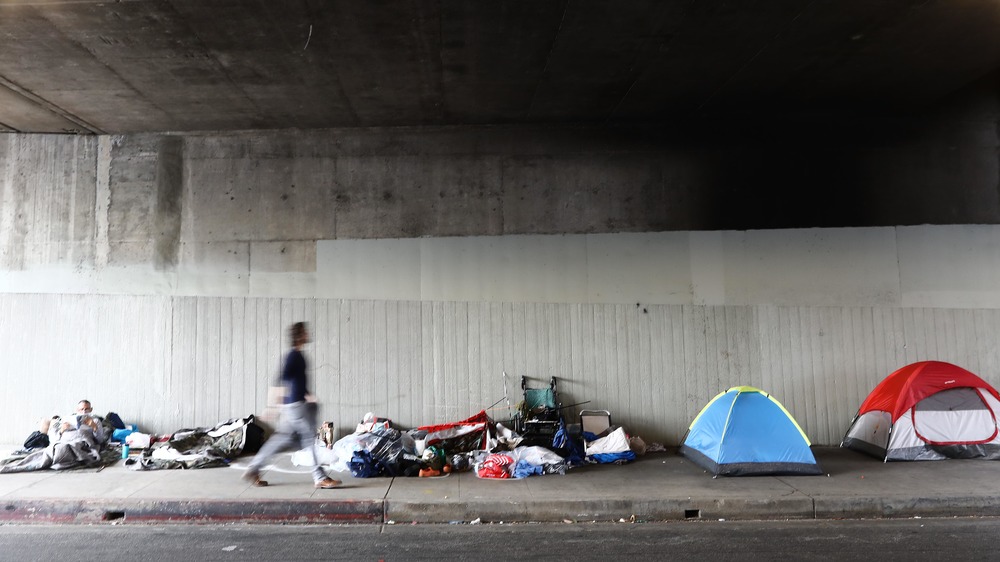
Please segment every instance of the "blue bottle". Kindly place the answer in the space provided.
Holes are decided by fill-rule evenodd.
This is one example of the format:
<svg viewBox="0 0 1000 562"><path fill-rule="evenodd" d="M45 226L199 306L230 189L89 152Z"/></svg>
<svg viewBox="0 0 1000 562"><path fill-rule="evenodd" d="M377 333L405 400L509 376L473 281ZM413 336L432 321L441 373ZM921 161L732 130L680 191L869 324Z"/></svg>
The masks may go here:
<svg viewBox="0 0 1000 562"><path fill-rule="evenodd" d="M122 448L122 459L127 459L129 456L130 451L130 447L128 444L124 444Z"/></svg>

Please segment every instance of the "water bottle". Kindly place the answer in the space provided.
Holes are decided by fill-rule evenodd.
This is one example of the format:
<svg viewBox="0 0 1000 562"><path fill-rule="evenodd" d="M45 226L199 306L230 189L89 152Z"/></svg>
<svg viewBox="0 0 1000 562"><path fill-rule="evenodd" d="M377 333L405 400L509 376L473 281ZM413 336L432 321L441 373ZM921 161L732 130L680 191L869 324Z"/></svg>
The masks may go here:
<svg viewBox="0 0 1000 562"><path fill-rule="evenodd" d="M130 451L130 447L128 444L124 444L122 448L122 459L128 459Z"/></svg>

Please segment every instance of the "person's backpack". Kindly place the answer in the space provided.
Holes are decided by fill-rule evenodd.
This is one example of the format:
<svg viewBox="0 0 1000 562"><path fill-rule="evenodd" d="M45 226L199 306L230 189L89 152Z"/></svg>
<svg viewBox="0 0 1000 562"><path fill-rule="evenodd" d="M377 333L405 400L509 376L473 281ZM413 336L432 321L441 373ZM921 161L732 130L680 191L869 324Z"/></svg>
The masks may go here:
<svg viewBox="0 0 1000 562"><path fill-rule="evenodd" d="M30 434L24 443L23 448L28 449L43 448L48 446L50 442L48 435L36 430Z"/></svg>
<svg viewBox="0 0 1000 562"><path fill-rule="evenodd" d="M123 421L119 416L119 415L113 412L109 412L106 417L106 419L111 425L115 429L125 429L126 427Z"/></svg>

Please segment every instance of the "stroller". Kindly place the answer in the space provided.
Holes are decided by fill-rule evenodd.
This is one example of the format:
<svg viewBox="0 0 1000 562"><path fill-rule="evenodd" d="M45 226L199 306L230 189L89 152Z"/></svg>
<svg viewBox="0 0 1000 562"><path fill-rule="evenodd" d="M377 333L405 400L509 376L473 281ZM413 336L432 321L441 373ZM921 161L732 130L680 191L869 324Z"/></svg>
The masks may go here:
<svg viewBox="0 0 1000 562"><path fill-rule="evenodd" d="M548 387L529 387L527 377L521 376L521 385L524 397L519 406L516 418L515 431L523 437L522 445L531 446L538 446L553 449L553 439L563 422L561 411L561 407L556 390L556 377L551 377Z"/></svg>

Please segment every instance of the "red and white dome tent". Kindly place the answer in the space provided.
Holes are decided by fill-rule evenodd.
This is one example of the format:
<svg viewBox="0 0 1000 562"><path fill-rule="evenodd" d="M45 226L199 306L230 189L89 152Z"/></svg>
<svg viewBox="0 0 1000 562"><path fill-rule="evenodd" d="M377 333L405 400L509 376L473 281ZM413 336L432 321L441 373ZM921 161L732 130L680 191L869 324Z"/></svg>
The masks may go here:
<svg viewBox="0 0 1000 562"><path fill-rule="evenodd" d="M1000 409L1000 396L996 389L972 372L950 363L938 361L921 361L903 367L889 375L875 387L864 401L846 434L841 446L870 454L886 461L939 460L950 458L1000 459L1000 431L997 424L997 413Z"/></svg>

